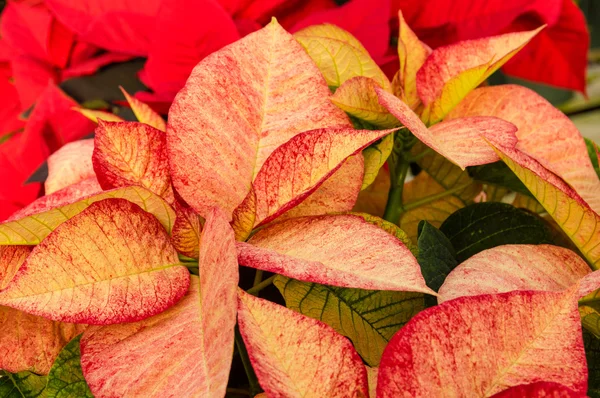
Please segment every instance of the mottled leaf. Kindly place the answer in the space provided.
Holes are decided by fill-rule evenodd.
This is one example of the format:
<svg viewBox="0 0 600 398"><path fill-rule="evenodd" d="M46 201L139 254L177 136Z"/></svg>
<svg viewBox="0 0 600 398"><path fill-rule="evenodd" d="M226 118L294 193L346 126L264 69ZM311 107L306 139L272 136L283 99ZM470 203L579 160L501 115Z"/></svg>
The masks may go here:
<svg viewBox="0 0 600 398"><path fill-rule="evenodd" d="M564 398L584 398L587 396L580 391L576 391L563 385L551 382L542 382L544 381L528 384L524 384L513 387L494 395L493 398L520 398L524 397L533 398L557 397Z"/></svg>
<svg viewBox="0 0 600 398"><path fill-rule="evenodd" d="M47 161L48 165L48 176L45 182L45 194L49 195L68 186L95 176L94 170L92 164L92 154L94 147L94 139L87 139L69 143L62 147L57 151L50 155Z"/></svg>

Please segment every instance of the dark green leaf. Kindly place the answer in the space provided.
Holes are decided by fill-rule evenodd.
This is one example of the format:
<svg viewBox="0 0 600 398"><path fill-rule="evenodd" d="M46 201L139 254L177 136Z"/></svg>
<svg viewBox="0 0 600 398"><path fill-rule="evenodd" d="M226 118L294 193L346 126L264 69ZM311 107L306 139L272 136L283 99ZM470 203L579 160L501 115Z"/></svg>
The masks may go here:
<svg viewBox="0 0 600 398"><path fill-rule="evenodd" d="M76 337L67 344L59 354L54 363L48 376L48 383L46 391L48 398L77 398L81 397L90 398L94 398L82 374L80 359L80 349L79 344L81 335Z"/></svg>
<svg viewBox="0 0 600 398"><path fill-rule="evenodd" d="M458 265L454 248L449 240L442 232L426 221L420 221L418 228L418 246L419 250L417 259L427 286L436 291L440 288L448 274ZM437 304L435 298L426 297L426 302L429 306Z"/></svg>
<svg viewBox="0 0 600 398"><path fill-rule="evenodd" d="M541 220L535 215L505 203L493 202L473 204L457 211L448 217L445 222L441 225L440 229L449 239L456 251L456 257L459 263L484 250L506 244L533 244L552 243L550 232Z"/></svg>
<svg viewBox="0 0 600 398"><path fill-rule="evenodd" d="M25 371L13 374L4 371L0 371L0 398L28 398L45 397L44 390L46 386L46 376L37 375L31 372Z"/></svg>
<svg viewBox="0 0 600 398"><path fill-rule="evenodd" d="M600 340L585 329L583 331L583 336L587 362L588 366L588 395L592 398L600 398Z"/></svg>
<svg viewBox="0 0 600 398"><path fill-rule="evenodd" d="M286 300L287 307L315 319L321 320L352 341L357 351L369 366L378 366L382 353L390 338L407 322L416 314L424 308L423 294L410 292L365 290L336 287L298 281L281 276L276 276L274 283Z"/></svg>
<svg viewBox="0 0 600 398"><path fill-rule="evenodd" d="M513 191L521 193L529 196L533 196L530 192L514 173L508 168L504 162L497 162L480 166L468 167L467 170L470 176L477 181L507 188Z"/></svg>
<svg viewBox="0 0 600 398"><path fill-rule="evenodd" d="M600 178L600 167L597 154L596 151L593 141L587 138L585 138L588 154L595 170L599 178Z"/></svg>

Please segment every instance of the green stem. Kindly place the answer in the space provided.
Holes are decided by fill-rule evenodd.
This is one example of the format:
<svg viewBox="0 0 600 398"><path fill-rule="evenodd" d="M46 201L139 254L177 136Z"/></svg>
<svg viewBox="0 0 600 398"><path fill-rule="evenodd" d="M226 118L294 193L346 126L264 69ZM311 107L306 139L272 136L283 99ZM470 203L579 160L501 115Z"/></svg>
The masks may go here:
<svg viewBox="0 0 600 398"><path fill-rule="evenodd" d="M239 331L238 325L236 325L235 330L235 344L238 352L239 352L249 383L249 395L253 397L261 392L262 390L258 382L258 380L251 363L242 337Z"/></svg>
<svg viewBox="0 0 600 398"><path fill-rule="evenodd" d="M253 281L253 286L257 286L262 280L263 274L263 270L257 269L255 274L254 283Z"/></svg>
<svg viewBox="0 0 600 398"><path fill-rule="evenodd" d="M409 168L409 163L400 158L393 169L390 163L390 174L391 184L387 202L383 217L384 220L397 224L401 213L403 212L402 199L404 184Z"/></svg>
<svg viewBox="0 0 600 398"><path fill-rule="evenodd" d="M276 275L274 275L270 277L253 286L253 287L247 290L247 293L251 294L256 296L260 291L272 284L274 279L275 279Z"/></svg>
<svg viewBox="0 0 600 398"><path fill-rule="evenodd" d="M461 191L468 187L473 183L469 182L469 183L461 185L457 187L435 194L427 196L415 201L408 203L403 206L403 210L408 211L419 207L429 203Z"/></svg>

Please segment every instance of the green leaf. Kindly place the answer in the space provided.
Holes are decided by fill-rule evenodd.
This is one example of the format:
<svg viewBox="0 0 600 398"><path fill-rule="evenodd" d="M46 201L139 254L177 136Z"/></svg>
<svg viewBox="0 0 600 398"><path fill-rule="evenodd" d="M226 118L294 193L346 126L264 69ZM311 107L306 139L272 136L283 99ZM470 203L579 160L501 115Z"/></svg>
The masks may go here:
<svg viewBox="0 0 600 398"><path fill-rule="evenodd" d="M586 330L583 330L583 336L586 355L588 366L588 395L592 398L600 398L600 340L591 333Z"/></svg>
<svg viewBox="0 0 600 398"><path fill-rule="evenodd" d="M416 314L424 308L423 294L410 292L368 290L343 288L303 282L278 275L273 282L284 297L288 308L315 319L321 320L352 341L357 351L369 366L378 366L383 351L391 337L407 322Z"/></svg>
<svg viewBox="0 0 600 398"><path fill-rule="evenodd" d="M507 188L511 190L531 197L533 196L530 192L520 180L504 162L501 161L480 166L468 167L467 170L470 176L477 181L501 187Z"/></svg>
<svg viewBox="0 0 600 398"><path fill-rule="evenodd" d="M37 397L41 398L45 398L46 376L41 376L31 372L25 371L13 374L4 371L0 371L0 398L33 398Z"/></svg>
<svg viewBox="0 0 600 398"><path fill-rule="evenodd" d="M89 398L94 398L83 376L80 361L80 349L79 345L81 334L70 341L59 354L54 363L48 375L48 382L46 392L48 398L78 398L82 397Z"/></svg>
<svg viewBox="0 0 600 398"><path fill-rule="evenodd" d="M510 244L532 244L553 243L549 230L537 216L504 203L494 202L485 203L476 203L459 210L454 213L441 225L440 229L449 239L456 251L457 259L459 263L484 250L501 245Z"/></svg>
<svg viewBox="0 0 600 398"><path fill-rule="evenodd" d="M426 221L420 221L418 228L419 232L418 239L418 244L419 252L417 259L427 286L437 292L443 283L448 274L458 265L454 248L446 236L442 232ZM428 296L425 299L427 306L435 305L437 302L434 297Z"/></svg>
<svg viewBox="0 0 600 398"><path fill-rule="evenodd" d="M600 178L600 167L594 141L591 140L587 138L584 138L587 148L588 154L592 163L593 166L599 178Z"/></svg>

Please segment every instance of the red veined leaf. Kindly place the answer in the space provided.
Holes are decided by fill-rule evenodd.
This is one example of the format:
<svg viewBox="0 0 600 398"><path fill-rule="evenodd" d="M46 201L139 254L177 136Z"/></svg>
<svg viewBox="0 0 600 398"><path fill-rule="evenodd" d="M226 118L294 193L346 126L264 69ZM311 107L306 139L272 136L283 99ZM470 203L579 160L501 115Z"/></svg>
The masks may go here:
<svg viewBox="0 0 600 398"><path fill-rule="evenodd" d="M48 373L60 351L71 339L85 330L86 325L78 325L53 321L45 318L33 315L8 307L0 306L0 333L2 337L0 341L0 369L13 373L24 371L31 371L35 373L44 375Z"/></svg>
<svg viewBox="0 0 600 398"><path fill-rule="evenodd" d="M215 208L208 216L202 236L199 263L201 279L192 276L189 290L179 303L162 313L139 322L90 328L85 332L81 340L82 368L86 380L95 396L110 397L184 397L193 396L204 397L223 396L226 390L233 353L234 327L236 322L238 270L233 233L225 215ZM132 366L132 364L144 364L144 366Z"/></svg>
<svg viewBox="0 0 600 398"><path fill-rule="evenodd" d="M596 212L600 211L600 181L589 158L585 141L570 119L535 92L527 88L515 85L504 85L479 88L468 95L454 111L447 118L479 116L492 116L501 118L514 124L518 129L516 133L518 140L516 148L534 158L546 168L565 180Z"/></svg>
<svg viewBox="0 0 600 398"><path fill-rule="evenodd" d="M154 215L160 222L168 233L172 230L175 214L171 207L162 199L151 192L141 187L127 187L98 193L99 187L95 179L88 179L47 196L42 197L27 207L16 213L9 219L0 225L0 245L34 245L38 244L59 225L81 212L93 203L109 198L122 198L138 205L144 210Z"/></svg>
<svg viewBox="0 0 600 398"><path fill-rule="evenodd" d="M166 123L164 119L151 108L146 104L139 100L129 95L124 88L120 86L120 89L125 97L138 121L142 123L146 124L158 130L162 131L166 131Z"/></svg>
<svg viewBox="0 0 600 398"><path fill-rule="evenodd" d="M438 303L454 299L458 297L509 292L515 290L561 291L572 286L591 271L586 262L574 252L561 247L549 245L502 245L481 252L471 257L459 265L450 272L439 290Z"/></svg>
<svg viewBox="0 0 600 398"><path fill-rule="evenodd" d="M99 121L94 142L93 165L99 182L104 189L108 189L136 185L142 186L172 202L173 196L170 178L166 147L166 137L164 133L147 124L136 122L109 122Z"/></svg>
<svg viewBox="0 0 600 398"><path fill-rule="evenodd" d="M238 294L238 317L239 327L248 351L249 356L261 386L268 396L297 397L305 396L326 397L368 397L368 389L366 369L351 342L320 321L302 315L284 307L250 295L240 290Z"/></svg>
<svg viewBox="0 0 600 398"><path fill-rule="evenodd" d="M393 95L375 87L381 104L387 109L422 142L463 169L469 166L491 163L500 159L480 135L494 136L507 147L515 147L517 140L515 135L516 127L510 123L495 117L477 117L465 118L439 123L429 129L410 108L408 105Z"/></svg>
<svg viewBox="0 0 600 398"><path fill-rule="evenodd" d="M87 139L70 143L64 146L50 156L47 161L48 165L48 176L45 182L45 192L47 196L70 185L80 182L89 178L96 178L92 164L92 154L94 147L94 139Z"/></svg>
<svg viewBox="0 0 600 398"><path fill-rule="evenodd" d="M436 397L459 396L472 396L489 397L510 387L542 380L562 384L582 394L587 390L587 369L575 288L564 292L546 292L524 291L459 298L428 309L418 314L395 335L384 352L379 369L377 397L417 396Z"/></svg>
<svg viewBox="0 0 600 398"><path fill-rule="evenodd" d="M594 269L600 268L600 227L600 216L590 208L588 204L562 179L547 169L537 161L526 154L516 149L506 147L487 136L490 143L504 162L517 176L578 248Z"/></svg>
<svg viewBox="0 0 600 398"><path fill-rule="evenodd" d="M515 386L494 395L492 398L520 398L524 397L533 398L547 398L551 397L562 398L584 398L588 395L580 391L576 391L563 385L551 382L540 381L534 383Z"/></svg>
<svg viewBox="0 0 600 398"><path fill-rule="evenodd" d="M319 187L329 177L342 166L348 157L358 153L372 143L393 132L390 130L356 130L348 128L338 129L333 128L304 132L294 137L274 151L266 161L256 176L253 186L256 196L256 209L255 226L264 225L300 203ZM345 210L351 210L353 203ZM354 198L358 195L357 191Z"/></svg>
<svg viewBox="0 0 600 398"><path fill-rule="evenodd" d="M266 27L205 58L193 71L185 86L178 94L170 110L167 131L169 161L174 185L185 201L203 216L212 205L220 207L230 214L244 200L251 188L252 182L271 153L301 132L331 126L350 126L347 116L329 101L330 92L318 69L299 43L274 21Z"/></svg>
<svg viewBox="0 0 600 398"><path fill-rule="evenodd" d="M176 303L187 291L189 284L189 273L186 268L180 265L176 251L170 244L168 235L157 219L134 204L124 199L107 199L92 204L85 210L61 224L34 248L7 288L0 292L0 303L32 314L59 321L94 324L109 324L140 320L165 310Z"/></svg>
<svg viewBox="0 0 600 398"><path fill-rule="evenodd" d="M171 237L172 244L179 253L192 258L198 258L199 254L199 247L202 228L202 224L200 218L193 209L184 206L175 201L176 217L173 227Z"/></svg>
<svg viewBox="0 0 600 398"><path fill-rule="evenodd" d="M525 32L512 33L475 40L468 40L451 45L435 49L430 55L417 73L417 92L425 107L424 112L422 116L423 120L431 124L443 119L468 93L479 85L529 42L542 28Z"/></svg>
<svg viewBox="0 0 600 398"><path fill-rule="evenodd" d="M32 248L28 246L0 246L0 291L6 288L12 280L14 276L30 253Z"/></svg>
<svg viewBox="0 0 600 398"><path fill-rule="evenodd" d="M332 215L326 216L294 218L268 226L260 230L249 239L248 243L238 242L238 261L243 265L276 273L304 281L331 285L366 289L411 291L436 294L426 286L417 261L408 248L397 238L359 216L351 215Z"/></svg>

